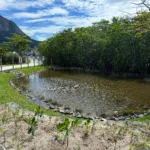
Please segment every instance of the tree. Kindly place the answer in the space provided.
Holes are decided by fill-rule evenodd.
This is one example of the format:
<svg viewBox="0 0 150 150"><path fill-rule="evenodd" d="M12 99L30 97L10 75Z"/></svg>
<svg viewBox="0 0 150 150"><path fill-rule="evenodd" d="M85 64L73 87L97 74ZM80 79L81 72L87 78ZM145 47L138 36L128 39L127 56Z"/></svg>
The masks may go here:
<svg viewBox="0 0 150 150"><path fill-rule="evenodd" d="M29 42L30 44L31 40L29 40L27 36L23 35L15 34L13 34L11 38L10 36L9 39L7 36L8 41L9 42L7 42L10 47L11 45L11 49L16 51L19 55L22 55L22 52L26 50L29 50L30 49Z"/></svg>
<svg viewBox="0 0 150 150"><path fill-rule="evenodd" d="M27 36L23 35L15 34L13 34L11 38L10 36L9 39L7 36L7 38L8 40L7 45L9 45L9 47L12 51L16 51L21 57L23 54L23 52L30 49L29 42L30 44L31 40L29 40ZM22 67L22 56L21 58L21 69Z"/></svg>

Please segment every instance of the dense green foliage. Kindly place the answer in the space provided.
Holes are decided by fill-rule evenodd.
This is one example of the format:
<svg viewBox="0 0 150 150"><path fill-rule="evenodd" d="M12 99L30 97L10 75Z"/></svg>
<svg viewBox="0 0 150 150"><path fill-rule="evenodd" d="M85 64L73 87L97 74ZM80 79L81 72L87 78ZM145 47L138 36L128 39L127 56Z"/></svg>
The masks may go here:
<svg viewBox="0 0 150 150"><path fill-rule="evenodd" d="M138 12L134 18L113 18L112 21L102 20L99 22L94 23L91 27L80 28L70 29L66 29L52 37L40 44L38 48L40 52L45 58L45 63L48 65L56 65L64 67L80 67L82 68L99 70L101 72L109 72L109 73L113 72L117 73L121 72L145 74L150 73L150 30L149 32L150 24L150 12Z"/></svg>

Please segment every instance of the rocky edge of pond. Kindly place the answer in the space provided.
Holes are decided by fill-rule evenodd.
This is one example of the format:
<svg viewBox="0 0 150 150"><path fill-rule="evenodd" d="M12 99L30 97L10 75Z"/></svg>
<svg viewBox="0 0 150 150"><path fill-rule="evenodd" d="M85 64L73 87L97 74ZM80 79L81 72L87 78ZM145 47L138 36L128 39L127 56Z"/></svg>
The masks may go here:
<svg viewBox="0 0 150 150"><path fill-rule="evenodd" d="M59 106L59 104L56 104L54 105L49 102L49 100L45 100L44 98L38 98L30 92L32 91L26 90L22 90L15 86L14 82L13 84L13 80L14 79L10 80L10 85L17 91L29 100L41 106L46 108L47 109L51 109L56 112L67 115L71 115L78 118L88 119L93 120L97 119L103 121L108 120L121 121L125 121L138 118L141 118L145 116L149 115L150 111L150 108L145 108L145 111L140 113L141 112L137 112L127 115L119 115L117 111L113 113L115 114L111 116L107 116L106 114L102 114L101 116L96 116L88 114L84 114L79 111L73 111L69 108L67 107ZM26 75L18 71L12 70L8 70L3 72L14 74L18 78L25 76ZM73 88L76 88L77 84L76 86Z"/></svg>

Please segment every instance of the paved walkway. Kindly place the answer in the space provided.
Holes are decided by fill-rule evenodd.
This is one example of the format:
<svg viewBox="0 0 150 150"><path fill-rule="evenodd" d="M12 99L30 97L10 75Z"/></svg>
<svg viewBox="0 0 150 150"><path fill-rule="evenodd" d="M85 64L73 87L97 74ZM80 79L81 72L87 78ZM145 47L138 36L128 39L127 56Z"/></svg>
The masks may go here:
<svg viewBox="0 0 150 150"><path fill-rule="evenodd" d="M2 66L2 71L7 70L13 69L13 66L12 65L8 66L10 65L6 66ZM41 65L42 63L37 60L35 60L35 66ZM34 61L32 59L29 65L30 66L34 66ZM19 65L14 65L14 68L21 68L21 67L20 63ZM28 64L22 64L22 67L28 67ZM1 67L0 70L1 72Z"/></svg>

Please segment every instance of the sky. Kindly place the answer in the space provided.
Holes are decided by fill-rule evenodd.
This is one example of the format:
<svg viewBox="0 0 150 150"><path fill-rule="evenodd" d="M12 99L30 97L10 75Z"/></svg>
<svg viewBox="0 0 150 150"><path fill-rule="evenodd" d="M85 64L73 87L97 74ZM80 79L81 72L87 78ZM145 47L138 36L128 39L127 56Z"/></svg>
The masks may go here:
<svg viewBox="0 0 150 150"><path fill-rule="evenodd" d="M111 20L112 17L131 16L135 15L137 10L142 9L132 3L140 3L142 0L0 0L0 14L6 18L15 22L19 26L22 31L33 39L41 41L46 40L46 39L67 28L84 27L92 25L93 22L97 22L103 19ZM150 4L150 0L145 1Z"/></svg>

